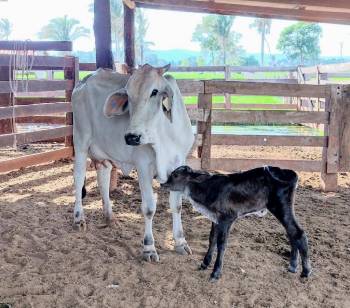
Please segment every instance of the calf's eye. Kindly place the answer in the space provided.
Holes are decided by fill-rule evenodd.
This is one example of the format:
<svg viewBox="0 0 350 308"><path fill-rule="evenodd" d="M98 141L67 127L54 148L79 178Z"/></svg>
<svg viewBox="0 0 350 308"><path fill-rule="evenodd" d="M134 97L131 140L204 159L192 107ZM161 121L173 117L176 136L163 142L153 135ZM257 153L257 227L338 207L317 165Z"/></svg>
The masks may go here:
<svg viewBox="0 0 350 308"><path fill-rule="evenodd" d="M153 89L153 90L150 97L156 96L158 92L158 90L157 89Z"/></svg>

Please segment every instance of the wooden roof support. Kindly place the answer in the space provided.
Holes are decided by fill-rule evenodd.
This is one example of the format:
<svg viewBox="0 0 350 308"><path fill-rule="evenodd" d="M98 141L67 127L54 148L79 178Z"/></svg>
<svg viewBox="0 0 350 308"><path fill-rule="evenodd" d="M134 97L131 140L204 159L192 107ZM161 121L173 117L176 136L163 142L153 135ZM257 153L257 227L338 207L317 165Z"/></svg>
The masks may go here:
<svg viewBox="0 0 350 308"><path fill-rule="evenodd" d="M124 6L124 46L125 58L125 62L129 68L134 68L135 66L135 28L134 23L135 13L135 9L130 9L125 3Z"/></svg>
<svg viewBox="0 0 350 308"><path fill-rule="evenodd" d="M269 6L264 6L256 4L252 5L247 5L207 1L179 0L137 0L136 5L140 7L157 9L174 10L193 12L221 14L232 15L253 16L267 18L287 19L296 20L301 20L311 22L340 23L338 24L350 24L350 12L335 12L331 10L327 11L327 7L323 7L324 10L319 10L291 8L281 8L273 7L273 3ZM269 4L269 0L265 1Z"/></svg>

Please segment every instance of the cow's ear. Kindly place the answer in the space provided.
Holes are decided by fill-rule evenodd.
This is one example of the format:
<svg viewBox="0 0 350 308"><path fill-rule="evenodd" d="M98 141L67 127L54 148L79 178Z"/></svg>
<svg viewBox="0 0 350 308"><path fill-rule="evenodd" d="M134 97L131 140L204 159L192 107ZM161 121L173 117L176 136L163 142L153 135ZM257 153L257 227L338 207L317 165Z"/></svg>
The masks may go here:
<svg viewBox="0 0 350 308"><path fill-rule="evenodd" d="M157 68L157 70L159 75L163 75L165 73L170 69L171 64L170 63L162 67Z"/></svg>
<svg viewBox="0 0 350 308"><path fill-rule="evenodd" d="M109 95L106 100L103 111L104 115L108 118L110 118L114 116L121 115L127 112L128 110L128 96L125 89L122 89L118 91Z"/></svg>

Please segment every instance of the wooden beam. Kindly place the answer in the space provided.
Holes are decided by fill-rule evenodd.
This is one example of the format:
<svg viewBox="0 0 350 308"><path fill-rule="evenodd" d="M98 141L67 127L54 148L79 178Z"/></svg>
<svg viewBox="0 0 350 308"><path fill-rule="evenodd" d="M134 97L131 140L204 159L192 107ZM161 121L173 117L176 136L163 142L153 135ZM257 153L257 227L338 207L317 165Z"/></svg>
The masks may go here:
<svg viewBox="0 0 350 308"><path fill-rule="evenodd" d="M197 95L199 93L203 93L204 91L204 82L202 81L191 80L181 79L177 79L176 81L179 88L182 94L193 94Z"/></svg>
<svg viewBox="0 0 350 308"><path fill-rule="evenodd" d="M134 9L130 9L127 5L124 4L124 46L125 58L125 62L129 68L134 68L136 64L135 61L135 23L134 21L135 17L134 15L135 11Z"/></svg>
<svg viewBox="0 0 350 308"><path fill-rule="evenodd" d="M28 83L28 92L38 92L49 91L66 90L73 89L74 85L74 84L73 80L52 80L54 81L48 80L29 80ZM0 93L11 93L11 90L10 85L8 81L0 81ZM23 85L20 81L19 83L18 92L25 92L24 83Z"/></svg>
<svg viewBox="0 0 350 308"><path fill-rule="evenodd" d="M267 159L246 159L224 158L211 158L211 170L220 170L230 172L250 169L265 166L276 166L282 168L292 169L297 171L314 172L320 172L321 168L321 161L303 160L289 160Z"/></svg>
<svg viewBox="0 0 350 308"><path fill-rule="evenodd" d="M291 84L260 82L232 81L216 80L205 80L204 83L205 89L205 93L223 93L251 95L267 95L293 97L328 97L330 93L330 86L324 85L311 85Z"/></svg>
<svg viewBox="0 0 350 308"><path fill-rule="evenodd" d="M25 45L27 50L44 51L72 51L72 42L70 41L0 41L0 50L14 50L16 45L19 48L24 46Z"/></svg>
<svg viewBox="0 0 350 308"><path fill-rule="evenodd" d="M14 170L20 169L26 167L38 165L66 158L71 158L73 155L73 147L65 147L65 148L48 152L23 156L23 157L16 158L0 161L0 173L7 172Z"/></svg>
<svg viewBox="0 0 350 308"><path fill-rule="evenodd" d="M249 146L253 145L260 146L299 146L322 147L327 144L327 137L317 136L284 136L262 135L239 135L217 134L212 134L211 139L212 141L212 145L230 145Z"/></svg>
<svg viewBox="0 0 350 308"><path fill-rule="evenodd" d="M30 64L33 58L33 65L32 70L57 70L62 69L66 67L73 67L74 63L71 56L70 58L65 57L47 56L34 56L34 59L30 54L28 57L28 61ZM10 62L10 57L12 56L4 54L6 55L0 55L0 66L8 67Z"/></svg>
<svg viewBox="0 0 350 308"><path fill-rule="evenodd" d="M291 9L289 8L280 8L255 5L247 5L227 3L220 3L212 1L177 0L137 0L136 5L140 7L155 9L174 10L191 12L208 13L231 15L251 16L255 17L283 19L300 20L311 22L340 23L338 24L350 24L350 13L344 12L321 11L300 9L296 8Z"/></svg>
<svg viewBox="0 0 350 308"><path fill-rule="evenodd" d="M62 137L71 136L72 134L72 125L68 126L35 131L23 133L17 133L0 135L0 147L8 146L12 146L16 140L16 144L20 145L21 144L27 144L35 142L54 139Z"/></svg>
<svg viewBox="0 0 350 308"><path fill-rule="evenodd" d="M94 33L95 37L96 59L96 64L97 68L106 68L113 69L114 67L113 56L111 46L111 25L110 0L94 0Z"/></svg>
<svg viewBox="0 0 350 308"><path fill-rule="evenodd" d="M241 111L221 110L217 110L213 109L212 112L212 122L221 123L240 123L263 124L285 124L314 123L318 123L323 124L328 123L329 114L328 112L290 111L281 111L277 110L273 111Z"/></svg>
<svg viewBox="0 0 350 308"><path fill-rule="evenodd" d="M22 105L17 105L13 107L0 107L0 119L8 119L14 117L16 118L20 117L24 117L38 115L46 115L56 113L71 112L72 108L71 103L40 103L42 104Z"/></svg>

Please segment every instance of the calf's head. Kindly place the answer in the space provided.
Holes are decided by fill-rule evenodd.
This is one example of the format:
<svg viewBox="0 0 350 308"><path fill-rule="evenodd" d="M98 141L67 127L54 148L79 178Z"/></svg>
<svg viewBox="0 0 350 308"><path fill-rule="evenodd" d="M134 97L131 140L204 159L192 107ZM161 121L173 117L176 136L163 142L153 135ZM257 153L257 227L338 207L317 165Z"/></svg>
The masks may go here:
<svg viewBox="0 0 350 308"><path fill-rule="evenodd" d="M162 184L161 183L161 187L171 191L175 191L184 192L186 188L190 182L200 182L210 177L210 173L203 171L195 171L190 168L191 167L185 166L180 166L171 173L166 183Z"/></svg>
<svg viewBox="0 0 350 308"><path fill-rule="evenodd" d="M104 106L104 113L106 117L111 117L124 114L129 111L130 117L130 124L125 135L126 144L135 146L143 144L151 144L155 142L155 138L157 134L158 124L162 118L167 118L168 121L172 122L172 108L173 92L168 81L162 75L169 69L170 64L160 68L151 67L148 63L133 71L125 87L108 96Z"/></svg>

